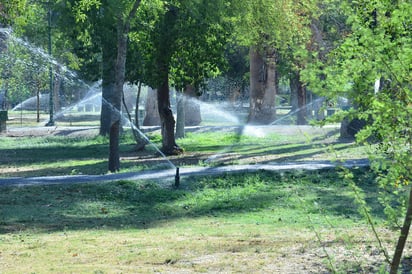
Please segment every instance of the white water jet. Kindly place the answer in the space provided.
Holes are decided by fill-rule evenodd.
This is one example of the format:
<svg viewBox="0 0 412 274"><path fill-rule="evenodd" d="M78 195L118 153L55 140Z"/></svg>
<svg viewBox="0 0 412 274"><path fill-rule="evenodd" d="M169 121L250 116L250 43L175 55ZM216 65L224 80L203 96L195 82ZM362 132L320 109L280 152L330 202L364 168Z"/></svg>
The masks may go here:
<svg viewBox="0 0 412 274"><path fill-rule="evenodd" d="M202 115L202 121L212 121L218 123L223 123L226 125L240 125L240 118L228 110L230 108L228 103L208 103L192 97L187 97L187 100L192 104L196 104L200 106L200 110Z"/></svg>
<svg viewBox="0 0 412 274"><path fill-rule="evenodd" d="M0 28L0 32L5 34L10 41L17 44L22 46L26 49L33 54L38 56L42 59L46 61L46 63L50 64L59 68L60 71L59 76L64 78L65 80L76 79L77 79L77 74L68 68L64 65L60 63L52 56L44 51L42 48L35 46L29 42L21 38L14 36L11 28Z"/></svg>
<svg viewBox="0 0 412 274"><path fill-rule="evenodd" d="M248 136L259 138L263 138L267 136L268 130L263 126L246 125L243 129L242 133L243 135Z"/></svg>
<svg viewBox="0 0 412 274"><path fill-rule="evenodd" d="M316 99L302 107L298 108L293 111L290 112L286 115L270 123L270 125L275 125L280 122L298 113L299 111L307 109L308 107L319 103L325 100L323 97Z"/></svg>

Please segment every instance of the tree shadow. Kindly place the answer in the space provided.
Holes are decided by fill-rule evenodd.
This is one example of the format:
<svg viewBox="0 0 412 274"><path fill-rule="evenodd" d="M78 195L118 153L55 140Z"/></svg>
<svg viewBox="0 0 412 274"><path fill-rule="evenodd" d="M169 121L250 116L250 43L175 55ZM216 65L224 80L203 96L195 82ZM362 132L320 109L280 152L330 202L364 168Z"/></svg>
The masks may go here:
<svg viewBox="0 0 412 274"><path fill-rule="evenodd" d="M48 145L47 146L23 148L0 149L0 152L2 156L0 159L0 163L18 162L20 164L29 164L35 162L58 161L62 161L74 159L85 159L106 157L107 151L107 145L103 144L96 144L84 146L80 146L64 144L60 145Z"/></svg>
<svg viewBox="0 0 412 274"><path fill-rule="evenodd" d="M275 208L284 207L286 203L291 208L301 209L300 201L297 193L313 193L313 202L311 196L303 196L306 200L304 211L316 213L317 207L312 207L314 200L327 215L338 215L356 219L360 218L357 211L353 206L353 198L344 195L342 190L347 187L336 183L330 184L336 174L319 171L315 177L307 173L296 174L292 172L285 174L269 172L260 172L251 176L262 176L267 181L266 185L253 185L251 189L247 187L239 189L240 193L231 194L229 190L250 182L244 174L235 175L230 181L231 185L215 186L223 181L212 177L207 177L199 187L199 177L187 180L182 184L183 188L177 189L162 187L153 182L139 182L121 181L106 183L102 183L16 187L2 187L0 194L0 233L8 233L25 230L32 230L50 232L66 230L101 229L118 229L131 228L144 229L158 226L165 222L182 218L194 218L204 216L215 216ZM212 200L207 192L215 188L216 194ZM319 178L322 182L309 182L314 178ZM295 193L291 190L292 185L299 190ZM304 180L297 185L296 180ZM378 207L373 207L374 211L379 211Z"/></svg>
<svg viewBox="0 0 412 274"><path fill-rule="evenodd" d="M291 161L298 161L309 158L313 158L317 155L326 154L329 150L329 146L334 146L339 145L339 147L334 147L332 151L336 152L341 151L349 148L353 146L353 144L343 144L338 142L328 143L328 146L324 146L317 144L308 144L306 143L281 145L275 149L271 146L267 146L259 147L259 151L256 151L256 147L248 147L241 149L234 150L219 154L214 155L216 159L225 159L224 154L232 154L232 157L228 157L230 162L251 159L253 159L253 163L257 164L261 164L277 162L279 163ZM220 164L224 164L224 162L216 162Z"/></svg>

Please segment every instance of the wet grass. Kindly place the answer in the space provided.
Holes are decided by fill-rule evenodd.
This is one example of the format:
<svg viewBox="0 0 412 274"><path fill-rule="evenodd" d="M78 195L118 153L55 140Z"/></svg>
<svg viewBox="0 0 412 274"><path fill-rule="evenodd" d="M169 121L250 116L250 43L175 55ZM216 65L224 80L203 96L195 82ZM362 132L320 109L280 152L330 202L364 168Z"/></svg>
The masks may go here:
<svg viewBox="0 0 412 274"><path fill-rule="evenodd" d="M369 254L374 248L374 242L357 210L350 187L341 180L338 172L334 170L321 171L276 173L268 172L245 174L184 178L180 189L160 187L155 181L134 182L124 181L101 183L20 187L2 187L0 194L0 271L8 273L111 273L120 271L141 273L166 272L253 272L259 269L265 273L305 273L309 270L319 273L331 269L325 258L330 257L334 267L344 272L356 270L365 271L375 266L353 256L359 252ZM366 170L354 170L356 179L367 195L378 226L382 227L382 209L377 202L375 178ZM377 255L373 258L379 263L382 258ZM346 254L341 263L342 250ZM365 241L370 248L365 250Z"/></svg>
<svg viewBox="0 0 412 274"><path fill-rule="evenodd" d="M364 158L367 150L352 143L342 143L337 141L337 135L331 130L320 131L310 136L302 134L284 134L273 132L261 137L247 135L232 131L218 131L211 132L196 132L188 133L185 138L177 140L180 146L184 148L185 154L175 157L170 157L171 161L180 166L203 165L214 165L247 164L312 160L334 160L360 158ZM0 136L0 177L18 177L84 174L105 174L107 170L108 146L108 138L99 136L75 137L54 135L54 136L7 137ZM147 145L145 152L135 152L134 147L134 141L129 131L126 130L122 138L120 147L122 172L162 168L168 165L166 160L159 155L157 150L161 144L160 134L156 132L149 133L149 137L153 145Z"/></svg>

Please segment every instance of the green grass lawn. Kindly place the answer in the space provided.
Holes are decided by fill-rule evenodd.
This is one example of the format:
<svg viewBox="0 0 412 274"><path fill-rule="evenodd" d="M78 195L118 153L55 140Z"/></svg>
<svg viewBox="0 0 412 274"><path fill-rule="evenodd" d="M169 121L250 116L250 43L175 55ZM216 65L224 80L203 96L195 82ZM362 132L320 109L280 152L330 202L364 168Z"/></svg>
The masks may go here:
<svg viewBox="0 0 412 274"><path fill-rule="evenodd" d="M337 142L337 131L329 130L321 130L310 136L304 134L288 135L273 132L261 137L251 136L231 131L193 132L187 134L185 138L176 141L185 151L183 155L168 157L177 166L189 166L198 165L207 166L241 164L260 164L315 160L339 160L365 158L367 148L351 143ZM10 137L0 136L0 177L20 177L80 174L107 174L108 144L108 138L98 136L76 137L55 135L51 136ZM121 172L136 171L149 169L170 168L168 161L159 155L158 150L161 144L160 134L156 132L149 133L149 138L153 144L147 146L144 152L138 152L134 150L135 144L130 132L126 130L122 138L120 147L121 155Z"/></svg>
<svg viewBox="0 0 412 274"><path fill-rule="evenodd" d="M180 189L162 188L155 182L137 182L123 181L104 183L18 187L2 187L0 193L0 273L191 273L195 272L290 273L324 273L333 269L344 273L377 271L383 262L375 241L358 212L351 189L334 169L324 171L275 173L266 172L208 177L192 177L183 179ZM366 170L354 170L357 182L365 192L377 226L384 236L384 243L390 247L394 244L382 222L382 209L376 200L377 189L374 177Z"/></svg>
<svg viewBox="0 0 412 274"><path fill-rule="evenodd" d="M182 177L180 189L168 188L156 181L121 181L80 184L15 187L0 187L0 273L250 273L327 273L335 271L342 273L366 273L377 272L383 264L383 257L369 228L358 212L352 188L341 178L338 170L327 170L300 172L261 172L233 175L221 174L211 177ZM336 130L330 129L312 135L271 133L258 137L226 131L192 132L177 141L185 150L183 155L169 157L170 161L179 166L201 165L205 166L319 160L336 160L364 158L369 148L338 141ZM0 137L0 176L5 177L89 174L103 174L107 172L108 138L96 136ZM126 131L120 145L122 172L164 168L166 162L157 152L161 140L158 132L148 133L154 146L148 146L144 152L135 152L132 136ZM364 192L383 243L389 250L393 250L394 242L393 232L385 227L382 207L378 203L378 189L374 175L366 169L354 169L355 179ZM409 245L405 254L411 254Z"/></svg>

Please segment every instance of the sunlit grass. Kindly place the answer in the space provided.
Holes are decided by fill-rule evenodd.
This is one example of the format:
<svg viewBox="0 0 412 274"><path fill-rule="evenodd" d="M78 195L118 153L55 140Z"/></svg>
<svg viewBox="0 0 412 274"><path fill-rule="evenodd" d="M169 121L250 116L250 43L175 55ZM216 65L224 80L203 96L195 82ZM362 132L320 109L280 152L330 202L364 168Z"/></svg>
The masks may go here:
<svg viewBox="0 0 412 274"><path fill-rule="evenodd" d="M299 269L303 274L303 266L323 272L328 269L321 243L316 240L315 231L323 238L333 256L344 256L338 253L345 249L345 265L341 266L338 258L333 262L344 272L359 268L360 263L351 255L361 251L366 241L373 246L373 240L361 218L355 205L350 189L335 171L242 174L229 176L200 177L184 178L180 189L162 188L155 182L133 182L125 181L77 185L58 185L22 187L4 187L0 193L0 247L2 259L0 269L7 269L7 273L29 273L115 272L119 271L144 273L155 272L254 272L257 268L267 273L277 273ZM355 170L358 182L370 198L372 211L376 218L376 224L381 226L381 208L377 202L375 178L365 170ZM300 260L302 256L310 256L311 260Z"/></svg>

